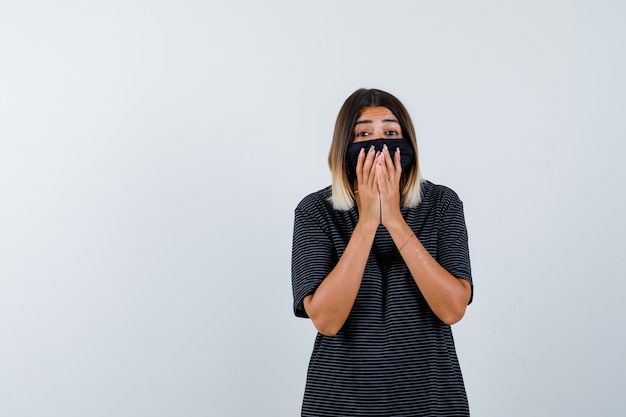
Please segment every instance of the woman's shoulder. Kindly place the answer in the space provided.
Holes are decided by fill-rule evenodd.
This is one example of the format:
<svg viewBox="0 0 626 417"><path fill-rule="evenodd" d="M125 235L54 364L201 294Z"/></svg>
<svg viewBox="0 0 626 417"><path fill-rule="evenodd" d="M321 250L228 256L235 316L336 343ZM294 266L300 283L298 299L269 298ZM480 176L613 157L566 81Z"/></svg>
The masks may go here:
<svg viewBox="0 0 626 417"><path fill-rule="evenodd" d="M447 186L439 184L436 184L428 180L423 180L421 187L422 198L422 202L420 205L428 206L432 205L439 206L448 206L452 204L463 204L457 193L451 188Z"/></svg>
<svg viewBox="0 0 626 417"><path fill-rule="evenodd" d="M324 210L332 209L331 194L331 186L328 186L322 189L311 193L304 197L299 203L296 208L296 211L317 211L321 209Z"/></svg>

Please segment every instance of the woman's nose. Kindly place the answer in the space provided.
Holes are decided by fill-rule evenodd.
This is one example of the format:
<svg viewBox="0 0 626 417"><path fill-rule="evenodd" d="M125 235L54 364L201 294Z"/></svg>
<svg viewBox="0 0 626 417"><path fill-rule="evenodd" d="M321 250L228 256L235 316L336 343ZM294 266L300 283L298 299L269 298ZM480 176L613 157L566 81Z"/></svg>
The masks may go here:
<svg viewBox="0 0 626 417"><path fill-rule="evenodd" d="M372 137L375 139L378 138L383 138L384 136L384 132L382 128L383 127L375 127L373 131Z"/></svg>

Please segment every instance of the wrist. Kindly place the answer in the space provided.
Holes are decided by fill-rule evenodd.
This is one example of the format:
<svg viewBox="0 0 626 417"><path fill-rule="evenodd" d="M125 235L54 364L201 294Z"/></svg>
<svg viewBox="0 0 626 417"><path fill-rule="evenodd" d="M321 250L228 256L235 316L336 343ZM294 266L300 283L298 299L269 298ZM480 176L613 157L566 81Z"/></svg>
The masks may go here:
<svg viewBox="0 0 626 417"><path fill-rule="evenodd" d="M379 222L362 218L360 219L359 219L355 227L354 233L358 231L368 234L375 234L377 229L378 229L379 223Z"/></svg>
<svg viewBox="0 0 626 417"><path fill-rule="evenodd" d="M410 228L404 219L398 211L398 216L388 216L384 219L383 224L388 231L392 235L399 233L403 233L407 228L410 232Z"/></svg>
<svg viewBox="0 0 626 417"><path fill-rule="evenodd" d="M397 245L403 244L410 235L413 234L413 231L403 218L400 218L400 220L386 223L385 227Z"/></svg>

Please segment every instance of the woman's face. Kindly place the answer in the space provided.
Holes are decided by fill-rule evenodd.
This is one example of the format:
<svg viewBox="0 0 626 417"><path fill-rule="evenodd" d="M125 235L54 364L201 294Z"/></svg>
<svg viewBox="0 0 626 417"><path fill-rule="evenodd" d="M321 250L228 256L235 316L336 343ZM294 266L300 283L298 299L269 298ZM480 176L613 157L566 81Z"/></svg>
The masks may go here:
<svg viewBox="0 0 626 417"><path fill-rule="evenodd" d="M381 107L367 107L363 108L360 115L355 123L353 143L375 139L398 139L402 138L402 132L401 127L396 117L388 108L380 106Z"/></svg>

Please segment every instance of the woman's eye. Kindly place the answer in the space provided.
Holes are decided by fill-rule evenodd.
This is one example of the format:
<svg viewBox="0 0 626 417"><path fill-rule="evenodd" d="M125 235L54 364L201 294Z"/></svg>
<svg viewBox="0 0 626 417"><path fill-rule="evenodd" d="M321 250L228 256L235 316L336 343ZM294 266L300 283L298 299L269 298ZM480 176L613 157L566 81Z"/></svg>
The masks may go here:
<svg viewBox="0 0 626 417"><path fill-rule="evenodd" d="M369 136L370 133L368 132L360 132L356 133L357 138L358 137L362 137Z"/></svg>
<svg viewBox="0 0 626 417"><path fill-rule="evenodd" d="M391 130L384 133L388 136L394 136L398 135L398 132L394 130Z"/></svg>

